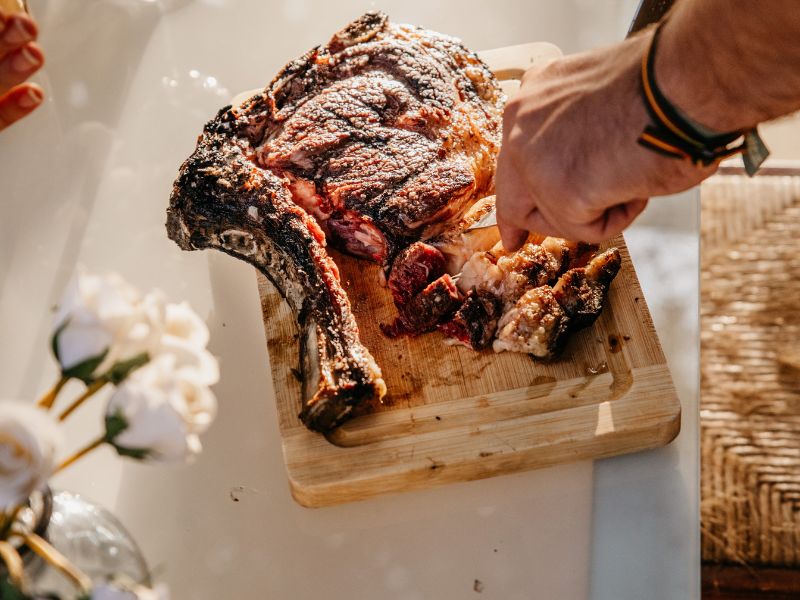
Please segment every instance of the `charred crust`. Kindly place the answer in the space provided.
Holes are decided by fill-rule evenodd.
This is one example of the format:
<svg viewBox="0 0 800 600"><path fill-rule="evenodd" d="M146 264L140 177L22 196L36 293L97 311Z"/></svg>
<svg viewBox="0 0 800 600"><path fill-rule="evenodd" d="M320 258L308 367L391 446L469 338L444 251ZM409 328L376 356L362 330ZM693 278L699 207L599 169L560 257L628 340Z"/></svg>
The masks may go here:
<svg viewBox="0 0 800 600"><path fill-rule="evenodd" d="M349 24L344 28L333 36L328 45L329 50L333 53L339 52L345 48L370 41L379 33L387 28L388 23L388 19L387 15L379 11L369 11Z"/></svg>
<svg viewBox="0 0 800 600"><path fill-rule="evenodd" d="M563 275L554 289L555 297L564 310L570 320L569 331L576 331L592 325L601 312L611 283L619 271L621 264L621 258L619 252L615 247L593 258L586 267L576 268L571 269Z"/></svg>
<svg viewBox="0 0 800 600"><path fill-rule="evenodd" d="M455 318L464 321L471 346L476 349L482 349L488 347L494 337L502 310L502 302L490 293L473 290L457 313Z"/></svg>
<svg viewBox="0 0 800 600"><path fill-rule="evenodd" d="M344 422L357 416L368 413L373 407L379 392L371 382L363 381L352 383L345 388L338 389L312 403L305 403L298 417L310 430L322 433L329 433Z"/></svg>

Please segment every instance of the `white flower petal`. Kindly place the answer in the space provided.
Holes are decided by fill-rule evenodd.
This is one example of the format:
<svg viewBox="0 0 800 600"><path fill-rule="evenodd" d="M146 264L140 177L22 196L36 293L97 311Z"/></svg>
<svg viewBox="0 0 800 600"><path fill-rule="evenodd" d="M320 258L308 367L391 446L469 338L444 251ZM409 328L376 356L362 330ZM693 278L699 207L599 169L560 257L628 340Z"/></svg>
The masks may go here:
<svg viewBox="0 0 800 600"><path fill-rule="evenodd" d="M91 358L95 358L108 350L114 341L112 336L108 330L102 327L70 321L66 327L59 334L57 344L59 359L63 369L67 370Z"/></svg>
<svg viewBox="0 0 800 600"><path fill-rule="evenodd" d="M208 388L182 376L182 371L176 368L177 360L173 354L161 354L133 373L112 395L107 408L107 416L120 415L128 425L113 441L116 446L126 449L146 451L150 459L165 461L190 460L201 448L197 434L206 430L216 414L216 399Z"/></svg>
<svg viewBox="0 0 800 600"><path fill-rule="evenodd" d="M167 304L166 311L165 334L183 339L187 341L191 344L199 348L204 348L208 343L210 335L206 325L190 306L186 301L179 304Z"/></svg>
<svg viewBox="0 0 800 600"><path fill-rule="evenodd" d="M163 335L155 355L168 354L173 355L176 360L176 368L185 373L183 377L192 379L201 385L213 385L219 381L219 368L217 359L204 348L198 348L188 340L169 335Z"/></svg>
<svg viewBox="0 0 800 600"><path fill-rule="evenodd" d="M183 416L189 430L194 433L202 433L206 431L213 421L217 413L217 402L216 397L206 385L199 385L181 377L180 384L184 401L180 411Z"/></svg>
<svg viewBox="0 0 800 600"><path fill-rule="evenodd" d="M26 403L4 401L0 403L0 509L8 509L24 501L34 490L42 488L56 465L56 457L62 441L62 431L49 414Z"/></svg>
<svg viewBox="0 0 800 600"><path fill-rule="evenodd" d="M62 369L67 369L108 349L106 357L91 375L96 377L104 373L117 362L129 360L143 353L155 354L164 327L166 304L160 292L154 291L144 297L118 275L97 276L79 272L66 289L56 316L56 328L61 327L57 342Z"/></svg>

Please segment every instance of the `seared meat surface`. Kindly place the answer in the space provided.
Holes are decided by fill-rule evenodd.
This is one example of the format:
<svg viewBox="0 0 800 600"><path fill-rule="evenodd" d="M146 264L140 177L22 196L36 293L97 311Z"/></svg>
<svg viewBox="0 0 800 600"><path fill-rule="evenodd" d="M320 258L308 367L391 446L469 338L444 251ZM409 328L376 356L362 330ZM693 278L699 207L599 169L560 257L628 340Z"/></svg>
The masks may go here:
<svg viewBox="0 0 800 600"><path fill-rule="evenodd" d="M591 325L600 314L609 287L620 267L620 254L615 247L595 256L585 267L576 267L565 272L553 286L544 285L527 290L503 316L499 324L497 337L493 344L494 351L507 351L526 352L540 358L551 358L559 353L570 333Z"/></svg>
<svg viewBox="0 0 800 600"><path fill-rule="evenodd" d="M495 351L510 351L528 353L538 358L551 359L559 353L570 333L591 325L601 312L608 289L620 267L620 255L615 247L597 255L598 246L551 237L541 238L533 235L517 252L509 253L498 242L487 250L479 250L468 257L454 277L459 291L457 308L450 307L452 317L441 320L449 314L440 310L437 328L451 340L476 350L492 345ZM437 266L460 263L462 254L453 246L459 237L451 233L428 244L416 243L430 249L411 248L400 256L394 268L400 273L429 273L430 255L441 248L448 252L447 257L436 261ZM393 335L407 334L414 335L430 329L432 315L420 315L419 311L426 308L398 293L393 294L401 316L388 331ZM429 279L415 282L413 289L420 289ZM480 234L484 240L492 240L492 235ZM403 277L403 281L413 281L413 277ZM393 269L390 282L396 277Z"/></svg>
<svg viewBox="0 0 800 600"><path fill-rule="evenodd" d="M436 279L416 294L405 304L399 306L400 316L390 325L381 325L382 330L388 337L397 337L403 335L415 335L432 330L441 322L445 320L458 309L461 299L455 284L449 274L445 274Z"/></svg>
<svg viewBox="0 0 800 600"><path fill-rule="evenodd" d="M573 328L582 328L592 325L599 315L609 286L621 267L621 258L617 248L612 248L594 257L585 267L571 269L565 273L553 287L553 293L571 319Z"/></svg>
<svg viewBox="0 0 800 600"><path fill-rule="evenodd" d="M502 312L502 302L491 293L483 292L473 289L468 294L452 319L439 325L439 330L449 338L468 347L478 350L488 347L494 338Z"/></svg>
<svg viewBox="0 0 800 600"><path fill-rule="evenodd" d="M414 296L424 289L427 285L445 273L445 258L439 250L423 242L416 242L400 253L394 261L388 281L388 287L395 303L400 308L406 306Z"/></svg>
<svg viewBox="0 0 800 600"><path fill-rule="evenodd" d="M287 178L297 202L316 218L331 241L351 253L385 263L409 241L433 235L462 214L477 199L493 192L495 161L499 147L504 96L490 71L477 57L452 38L413 27L389 23L384 15L372 12L351 24L325 47L319 47L289 66L262 95L242 109L253 116L252 141L257 164Z"/></svg>
<svg viewBox="0 0 800 600"><path fill-rule="evenodd" d="M528 353L540 358L548 358L554 355L561 349L568 326L569 320L564 310L554 296L552 289L548 285L527 290L509 311L505 312L498 325L498 333L493 345L495 351L511 351Z"/></svg>
<svg viewBox="0 0 800 600"><path fill-rule="evenodd" d="M214 248L250 262L270 278L292 307L301 330L302 420L312 429L327 432L345 420L368 409L386 393L380 369L360 340L358 329L336 268L325 249L330 241L349 253L389 265L395 254L418 239L429 237L446 228L478 199L492 192L504 97L490 70L457 40L419 28L390 23L382 13L367 13L322 45L287 65L263 91L237 107L226 107L206 125L193 154L183 164L171 196L167 222L168 235L184 250ZM408 298L421 311L434 311L430 326L454 311L458 293L451 279L426 282Z"/></svg>

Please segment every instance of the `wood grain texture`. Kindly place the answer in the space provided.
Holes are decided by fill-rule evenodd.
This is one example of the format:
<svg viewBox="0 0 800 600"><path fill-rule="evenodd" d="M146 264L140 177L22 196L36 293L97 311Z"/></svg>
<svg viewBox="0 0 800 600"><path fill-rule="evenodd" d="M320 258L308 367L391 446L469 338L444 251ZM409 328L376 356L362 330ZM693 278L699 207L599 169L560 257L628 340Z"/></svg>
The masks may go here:
<svg viewBox="0 0 800 600"><path fill-rule="evenodd" d="M307 430L299 420L300 385L294 373L299 363L298 333L292 312L263 275L257 275L285 459L292 494L301 505L313 507L359 500L382 494L410 490L456 481L471 480L577 460L605 457L665 445L677 435L680 425L680 405L624 240L620 237L613 241L622 254L622 267L609 292L606 308L594 326L572 337L561 359L548 363L536 362L524 354L481 352L444 344L440 333L390 340L381 333L378 324L391 322L396 314L389 292L377 284L379 266L333 252L364 342L382 368L388 391L384 405L374 413L349 421L327 438ZM559 55L551 44L528 44L482 53L489 66L507 78L516 76L533 63Z"/></svg>
<svg viewBox="0 0 800 600"><path fill-rule="evenodd" d="M705 563L702 567L702 596L704 600L795 600L800 597L800 570L762 567L754 567L730 564L713 564Z"/></svg>

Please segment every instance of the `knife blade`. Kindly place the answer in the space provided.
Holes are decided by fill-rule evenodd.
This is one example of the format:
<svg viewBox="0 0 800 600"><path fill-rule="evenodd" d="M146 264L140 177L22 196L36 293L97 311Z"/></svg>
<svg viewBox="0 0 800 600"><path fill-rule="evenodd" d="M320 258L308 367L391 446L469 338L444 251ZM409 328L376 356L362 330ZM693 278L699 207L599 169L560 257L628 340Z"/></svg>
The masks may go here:
<svg viewBox="0 0 800 600"><path fill-rule="evenodd" d="M467 231L477 229L481 229L498 225L497 224L496 217L496 210L494 207L493 209L466 229Z"/></svg>
<svg viewBox="0 0 800 600"><path fill-rule="evenodd" d="M634 15L633 19L626 35L626 39L650 25L659 21L663 18L673 5L675 0L641 0ZM493 210L467 228L467 231L497 226L496 213L496 209Z"/></svg>
<svg viewBox="0 0 800 600"><path fill-rule="evenodd" d="M626 38L630 37L648 26L661 20L674 4L674 0L641 0L630 26Z"/></svg>

